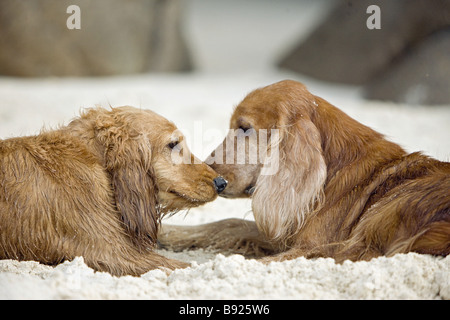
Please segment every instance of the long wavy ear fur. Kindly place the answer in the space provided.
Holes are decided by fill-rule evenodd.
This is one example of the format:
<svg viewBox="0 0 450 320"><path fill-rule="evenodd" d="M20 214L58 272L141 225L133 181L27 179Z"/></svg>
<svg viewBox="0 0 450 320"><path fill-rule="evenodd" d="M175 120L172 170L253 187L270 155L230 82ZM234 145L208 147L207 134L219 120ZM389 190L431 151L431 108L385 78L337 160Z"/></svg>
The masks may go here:
<svg viewBox="0 0 450 320"><path fill-rule="evenodd" d="M258 179L253 197L252 208L258 228L269 238L284 245L288 244L290 239L302 226L307 216L311 214L320 204L323 192L323 188L327 174L326 164L322 153L320 132L308 118L299 117L296 123L280 128L279 142L273 141L272 146L278 144L280 158L278 171L270 175L261 174ZM270 156L276 156L277 152L272 152Z"/></svg>
<svg viewBox="0 0 450 320"><path fill-rule="evenodd" d="M120 213L127 230L133 241L139 247L145 247L152 246L156 243L160 217L158 210L157 188L155 175L151 165L151 147L147 138L131 128L113 112L98 115L95 127L97 141L104 146L105 167L110 174L117 208Z"/></svg>

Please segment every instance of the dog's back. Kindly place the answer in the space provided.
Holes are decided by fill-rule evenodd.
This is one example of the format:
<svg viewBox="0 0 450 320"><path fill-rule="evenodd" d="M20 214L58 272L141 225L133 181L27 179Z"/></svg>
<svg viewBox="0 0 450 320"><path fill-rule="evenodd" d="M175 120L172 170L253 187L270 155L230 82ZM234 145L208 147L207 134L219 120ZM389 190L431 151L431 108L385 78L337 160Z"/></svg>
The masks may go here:
<svg viewBox="0 0 450 320"><path fill-rule="evenodd" d="M106 225L90 222L89 218L95 212L102 212L95 207L102 203L105 214L115 214L111 201L111 191L104 187L108 185L106 174L96 159L81 142L71 136L59 131L53 131L30 137L16 138L0 141L0 258L9 258L21 260L38 260L45 263L54 264L84 253L83 247L94 243L93 235L100 237L109 229L117 229L113 222ZM111 220L106 218L97 220L104 222Z"/></svg>
<svg viewBox="0 0 450 320"><path fill-rule="evenodd" d="M344 246L336 255L337 260L352 259L350 260L368 259L381 255L391 256L396 253L416 252L425 254L442 255L447 256L450 252L450 163L442 162L425 156L419 153L412 153L385 170L393 169L380 184L376 186L360 214L353 222L354 226L348 240L344 242Z"/></svg>

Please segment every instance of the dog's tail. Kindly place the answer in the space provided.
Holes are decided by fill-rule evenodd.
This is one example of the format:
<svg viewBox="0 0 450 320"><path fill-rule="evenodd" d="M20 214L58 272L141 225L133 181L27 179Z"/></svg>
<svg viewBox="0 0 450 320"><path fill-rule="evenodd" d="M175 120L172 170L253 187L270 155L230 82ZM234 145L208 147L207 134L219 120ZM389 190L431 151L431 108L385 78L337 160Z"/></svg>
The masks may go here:
<svg viewBox="0 0 450 320"><path fill-rule="evenodd" d="M417 179L410 179L393 189L377 204L371 207L352 232L351 237L337 246L334 256L337 261L352 260L369 260L380 255L391 256L395 254L412 252L442 256L450 255L450 199L449 195L450 185L450 172L447 167L442 170L437 169L428 175Z"/></svg>
<svg viewBox="0 0 450 320"><path fill-rule="evenodd" d="M450 210L446 212L447 220L438 221L431 223L429 227L418 237L411 244L411 251L426 254L438 255L447 256L450 252Z"/></svg>

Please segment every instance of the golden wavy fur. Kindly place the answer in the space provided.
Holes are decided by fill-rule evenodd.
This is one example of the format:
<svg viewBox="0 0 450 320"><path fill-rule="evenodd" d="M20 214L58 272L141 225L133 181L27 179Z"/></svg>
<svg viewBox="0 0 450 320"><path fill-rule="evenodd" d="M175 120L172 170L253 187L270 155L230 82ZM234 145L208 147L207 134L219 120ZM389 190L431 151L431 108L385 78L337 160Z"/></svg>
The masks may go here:
<svg viewBox="0 0 450 320"><path fill-rule="evenodd" d="M450 250L450 164L433 159L420 153L407 154L400 146L387 140L379 133L359 123L323 99L312 94L300 83L293 81L282 81L251 92L235 109L230 122L231 132L206 161L230 183L221 196L230 198L251 196L255 223L233 219L184 230L170 226L165 227L162 234L162 242L177 249L188 246L205 247L209 246L258 256L271 255L265 261L291 259L299 256L314 257L331 257L337 260L367 260L382 255L390 256L397 253L413 252L447 256ZM240 134L249 132L246 152L256 149L250 145L255 142L261 147L261 138L250 139L262 129L268 130L276 129L277 137L272 137L267 149L277 147L279 152L270 152L266 159L260 159L258 163L236 164L236 155L233 163L225 161L230 152L230 143ZM271 174L267 174L264 163L273 162L275 156L279 158L279 169ZM217 161L218 156L223 154L223 161ZM175 236L182 233L182 241ZM196 240L189 236L195 234Z"/></svg>
<svg viewBox="0 0 450 320"><path fill-rule="evenodd" d="M34 260L47 264L56 264L82 255L89 267L116 275L139 275L153 268L163 267L171 269L188 266L187 264L160 256L152 250L156 244L161 215L199 205L215 199L217 195L214 179L218 176L210 167L200 161L195 164L174 163L172 149L178 147L178 154L192 158L183 137L173 123L151 111L125 107L108 110L100 108L88 109L66 127L32 136L0 140L0 259Z"/></svg>

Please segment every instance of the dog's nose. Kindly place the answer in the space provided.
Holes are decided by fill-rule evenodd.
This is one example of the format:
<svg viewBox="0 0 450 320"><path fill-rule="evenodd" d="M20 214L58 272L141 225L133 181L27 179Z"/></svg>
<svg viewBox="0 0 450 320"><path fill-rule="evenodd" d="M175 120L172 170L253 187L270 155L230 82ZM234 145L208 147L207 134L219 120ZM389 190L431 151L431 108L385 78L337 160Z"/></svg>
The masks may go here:
<svg viewBox="0 0 450 320"><path fill-rule="evenodd" d="M222 177L218 177L213 180L214 182L215 187L217 192L220 193L226 188L228 182L223 178Z"/></svg>

